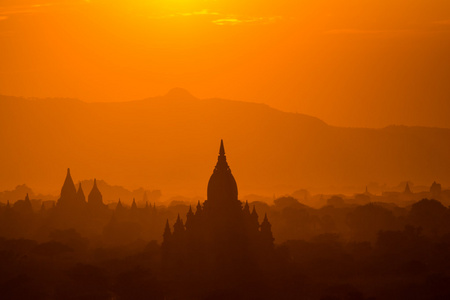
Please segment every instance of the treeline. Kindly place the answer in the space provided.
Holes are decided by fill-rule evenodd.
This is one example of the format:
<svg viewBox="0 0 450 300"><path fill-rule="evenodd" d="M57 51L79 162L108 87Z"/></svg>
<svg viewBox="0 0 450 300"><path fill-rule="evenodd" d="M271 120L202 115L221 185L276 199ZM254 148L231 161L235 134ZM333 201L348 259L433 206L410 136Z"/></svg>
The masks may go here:
<svg viewBox="0 0 450 300"><path fill-rule="evenodd" d="M328 205L318 209L311 208L290 197L276 199L273 205L256 202L252 203L262 217L267 212L274 233L276 244L274 255L263 264L226 277L195 275L178 269L175 277L162 267L160 239L166 219L173 220L179 215L184 216L190 206L180 203L167 207L140 207L109 210L103 221L95 220L98 228L86 235L76 228L57 228L52 209L36 212L29 209L25 200L13 206L3 207L0 212L0 229L3 237L0 241L0 293L2 299L233 299L416 299L449 299L450 292L450 210L438 201L425 199L403 208L392 204L374 203L363 205ZM88 218L79 223L91 222ZM41 235L32 237L37 231Z"/></svg>

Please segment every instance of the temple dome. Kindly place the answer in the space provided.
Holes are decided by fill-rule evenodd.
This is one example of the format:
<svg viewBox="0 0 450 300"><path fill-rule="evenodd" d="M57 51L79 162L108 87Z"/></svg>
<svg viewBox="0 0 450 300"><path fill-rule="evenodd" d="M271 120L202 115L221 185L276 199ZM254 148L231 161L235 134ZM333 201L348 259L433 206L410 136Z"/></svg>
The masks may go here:
<svg viewBox="0 0 450 300"><path fill-rule="evenodd" d="M207 199L211 201L221 201L238 200L238 191L236 182L233 176L226 160L225 152L223 143L222 139L221 143L219 155L217 163L208 183L207 194Z"/></svg>

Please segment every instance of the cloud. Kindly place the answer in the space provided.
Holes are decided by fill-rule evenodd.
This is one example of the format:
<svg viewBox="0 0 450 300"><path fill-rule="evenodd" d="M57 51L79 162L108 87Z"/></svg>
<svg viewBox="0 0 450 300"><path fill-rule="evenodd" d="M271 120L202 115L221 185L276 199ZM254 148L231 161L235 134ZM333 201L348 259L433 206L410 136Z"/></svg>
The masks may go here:
<svg viewBox="0 0 450 300"><path fill-rule="evenodd" d="M212 12L208 10L204 9L203 10L191 12L174 13L166 15L158 16L151 16L148 18L153 19L165 19L181 17L197 17L195 16L202 17L213 17L222 16L220 13L216 12Z"/></svg>
<svg viewBox="0 0 450 300"><path fill-rule="evenodd" d="M8 16L0 16L0 21L8 19Z"/></svg>
<svg viewBox="0 0 450 300"><path fill-rule="evenodd" d="M203 10L191 12L176 13L160 16L151 16L150 19L162 19L182 17L205 17L209 21L216 25L221 25L219 26L228 25L236 25L246 23L253 23L266 24L275 22L282 19L282 16L266 17L250 17L238 15L225 14L208 10L204 8Z"/></svg>
<svg viewBox="0 0 450 300"><path fill-rule="evenodd" d="M270 24L282 19L280 16L264 16L264 17L225 13L221 13L205 9L190 11L172 13L164 15L153 14L149 11L147 16L145 10L140 11L139 15L153 20L176 18L198 18L202 21L212 24L221 26L245 24ZM63 1L59 0L53 0L53 1L42 3L30 3L26 5L12 5L1 7L0 5L0 16L6 16L0 20L5 20L8 15L29 15L44 12L51 10L53 11L81 5L88 5L93 1L89 0L67 0ZM133 10L130 10L131 13L137 13Z"/></svg>
<svg viewBox="0 0 450 300"><path fill-rule="evenodd" d="M220 15L219 13L215 12L211 12L206 9L204 9L200 11L196 11L191 13L181 13L178 15L185 16L189 16L202 15L206 15L215 16Z"/></svg>
<svg viewBox="0 0 450 300"><path fill-rule="evenodd" d="M245 20L241 20L233 18L223 18L225 19L220 19L214 20L211 22L217 25L234 25L239 24L245 22Z"/></svg>
<svg viewBox="0 0 450 300"><path fill-rule="evenodd" d="M254 17L234 16L230 16L230 17L213 20L212 22L217 25L234 25L246 23L267 24L273 23L277 21L282 19L283 18L279 16L273 17Z"/></svg>
<svg viewBox="0 0 450 300"><path fill-rule="evenodd" d="M275 22L283 18L279 17L280 16L274 17L262 17L248 18L237 16L234 16L230 17L214 20L211 22L217 25L236 25L246 23L250 23L267 24Z"/></svg>
<svg viewBox="0 0 450 300"><path fill-rule="evenodd" d="M165 15L155 16L151 16L148 18L153 19L163 19L179 17L183 17L200 16L217 16L221 14L217 12L212 12L206 9L202 9L204 10L190 12L174 13Z"/></svg>

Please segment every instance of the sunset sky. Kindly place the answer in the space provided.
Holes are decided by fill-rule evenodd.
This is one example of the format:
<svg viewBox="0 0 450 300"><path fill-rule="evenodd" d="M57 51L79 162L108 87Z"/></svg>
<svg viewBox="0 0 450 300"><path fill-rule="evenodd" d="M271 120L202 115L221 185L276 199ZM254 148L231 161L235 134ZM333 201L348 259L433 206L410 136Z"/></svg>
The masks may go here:
<svg viewBox="0 0 450 300"><path fill-rule="evenodd" d="M183 87L199 98L215 97L264 103L281 110L313 115L332 125L345 126L378 127L396 124L450 127L450 0L294 0L115 0L1 0L0 8L0 94L31 97L69 97L89 101L120 101L140 99L164 94L173 87Z"/></svg>

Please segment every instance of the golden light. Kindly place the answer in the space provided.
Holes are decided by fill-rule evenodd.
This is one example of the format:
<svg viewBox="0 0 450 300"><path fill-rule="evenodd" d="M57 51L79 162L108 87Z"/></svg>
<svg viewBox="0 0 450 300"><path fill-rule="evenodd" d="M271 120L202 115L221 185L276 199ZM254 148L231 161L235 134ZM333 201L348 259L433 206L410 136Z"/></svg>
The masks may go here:
<svg viewBox="0 0 450 300"><path fill-rule="evenodd" d="M143 13L147 13L153 15L164 12L167 13L176 13L187 12L193 10L200 9L206 5L207 5L209 1L201 0L156 0L152 1L138 0L133 1L122 1L115 4L118 8L124 9L125 11L130 10L137 12Z"/></svg>

